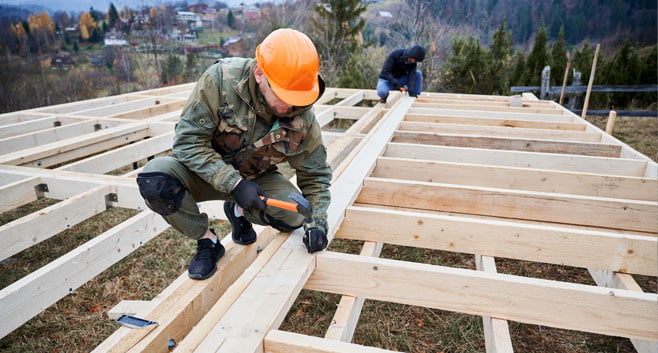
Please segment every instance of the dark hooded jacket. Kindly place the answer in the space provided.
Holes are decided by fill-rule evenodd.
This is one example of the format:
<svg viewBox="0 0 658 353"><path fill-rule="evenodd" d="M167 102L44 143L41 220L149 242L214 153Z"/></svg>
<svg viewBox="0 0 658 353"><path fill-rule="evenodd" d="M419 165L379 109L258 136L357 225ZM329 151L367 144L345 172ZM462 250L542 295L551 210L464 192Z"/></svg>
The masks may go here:
<svg viewBox="0 0 658 353"><path fill-rule="evenodd" d="M379 77L388 80L393 87L393 89L398 89L400 85L397 79L416 71L417 67L417 62L423 61L425 57L425 48L421 46L417 45L410 48L393 50L388 56L384 64ZM408 86L411 90L416 87L416 74L408 76ZM413 58L417 61L413 63L407 63L407 58ZM409 92L413 94L418 92Z"/></svg>

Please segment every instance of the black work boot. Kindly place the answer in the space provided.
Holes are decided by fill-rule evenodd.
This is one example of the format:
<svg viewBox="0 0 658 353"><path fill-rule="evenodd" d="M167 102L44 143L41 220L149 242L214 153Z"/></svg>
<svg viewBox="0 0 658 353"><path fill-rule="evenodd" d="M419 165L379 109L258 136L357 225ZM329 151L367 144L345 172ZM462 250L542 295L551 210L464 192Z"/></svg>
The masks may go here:
<svg viewBox="0 0 658 353"><path fill-rule="evenodd" d="M379 102L383 104L385 104L387 101L387 96L385 97L380 97L380 98Z"/></svg>
<svg viewBox="0 0 658 353"><path fill-rule="evenodd" d="M235 217L234 211L235 203L229 202L224 202L224 211L227 217L231 224L232 228L232 238L235 243L243 245L248 245L254 243L256 240L257 236L250 222L246 220L245 216Z"/></svg>
<svg viewBox="0 0 658 353"><path fill-rule="evenodd" d="M217 268L217 261L225 254L225 249L218 239L216 244L210 239L199 239L197 242L197 253L190 263L188 270L188 274L190 278L199 280L208 278L216 272Z"/></svg>

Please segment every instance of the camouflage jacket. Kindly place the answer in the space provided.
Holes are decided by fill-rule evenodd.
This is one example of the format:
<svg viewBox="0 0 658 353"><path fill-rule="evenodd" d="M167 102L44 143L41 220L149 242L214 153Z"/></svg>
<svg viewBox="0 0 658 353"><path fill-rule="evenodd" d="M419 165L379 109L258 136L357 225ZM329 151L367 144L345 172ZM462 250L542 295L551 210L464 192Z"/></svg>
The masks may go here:
<svg viewBox="0 0 658 353"><path fill-rule="evenodd" d="M332 176L331 169L326 160L326 149L322 142L321 131L310 105L305 107L294 107L291 112L282 117L274 116L259 91L253 73L254 59L231 58L224 59L213 65L202 75L187 102L176 126L173 149L177 159L220 192L230 193L238 180L242 177L252 180L270 170L276 170L276 164L287 161L296 171L298 185L304 197L312 204L315 225L327 232L326 212L330 201L329 187Z"/></svg>

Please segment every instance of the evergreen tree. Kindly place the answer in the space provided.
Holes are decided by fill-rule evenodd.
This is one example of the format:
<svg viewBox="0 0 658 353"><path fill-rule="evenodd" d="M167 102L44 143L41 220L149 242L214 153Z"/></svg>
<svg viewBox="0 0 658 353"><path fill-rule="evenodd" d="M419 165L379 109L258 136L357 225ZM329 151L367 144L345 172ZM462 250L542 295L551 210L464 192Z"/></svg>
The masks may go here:
<svg viewBox="0 0 658 353"><path fill-rule="evenodd" d="M74 41L73 45L73 49L77 55L78 51L79 53L79 45L77 39L76 41Z"/></svg>
<svg viewBox="0 0 658 353"><path fill-rule="evenodd" d="M511 57L513 52L510 31L506 30L506 21L503 21L497 30L493 34L493 38L491 47L489 51L489 58L487 61L487 72L485 76L486 81L484 86L485 94L508 94L510 83L509 79L511 68Z"/></svg>
<svg viewBox="0 0 658 353"><path fill-rule="evenodd" d="M595 75L602 79L598 82L604 82L609 85L633 85L640 84L640 65L638 56L636 50L632 47L629 39L625 39L621 46L613 55L611 59L605 62L601 67L603 72ZM626 106L637 94L631 93L619 93L608 94L609 103L614 107Z"/></svg>
<svg viewBox="0 0 658 353"><path fill-rule="evenodd" d="M564 27L562 27L559 32L557 41L551 46L551 56L550 60L551 72L551 85L555 86L557 85L561 85L564 77L563 73L566 68L567 60L566 53L566 49L564 45Z"/></svg>
<svg viewBox="0 0 658 353"><path fill-rule="evenodd" d="M233 13L232 10L229 10L227 17L227 25L231 28L233 29L234 27L235 18Z"/></svg>
<svg viewBox="0 0 658 353"><path fill-rule="evenodd" d="M534 41L534 45L527 59L526 70L525 85L532 86L539 86L541 82L541 74L544 67L549 63L546 46L547 40L547 34L545 26L542 24L539 29Z"/></svg>
<svg viewBox="0 0 658 353"><path fill-rule="evenodd" d="M114 28L117 23L118 20L119 22L119 14L116 8L113 3L110 3L110 5L108 9L107 17L107 21L109 25L110 28Z"/></svg>
<svg viewBox="0 0 658 353"><path fill-rule="evenodd" d="M583 47L580 49L576 48L574 54L572 69L581 72L582 74L580 82L581 85L587 85L591 71L592 63L594 55L594 50L588 43L584 43Z"/></svg>
<svg viewBox="0 0 658 353"><path fill-rule="evenodd" d="M512 60L513 70L510 79L510 84L513 86L521 86L526 85L524 81L526 76L526 60L525 55L522 50L517 51Z"/></svg>
<svg viewBox="0 0 658 353"><path fill-rule="evenodd" d="M486 67L487 55L486 51L482 49L476 38L471 36L467 38L459 36L452 39L452 51L448 53L443 69L445 76L444 80L446 87L452 92L469 93L491 93L489 92L483 92L491 88L484 84L486 73Z"/></svg>
<svg viewBox="0 0 658 353"><path fill-rule="evenodd" d="M358 0L322 0L314 4L314 7L317 17L312 20L313 25L315 29L316 39L315 43L322 59L323 65L329 73L329 85L333 84L332 79L335 75L339 64L347 61L347 57L353 52L357 50L358 46L362 43L362 31L365 25L365 20L359 16L366 10L367 5Z"/></svg>
<svg viewBox="0 0 658 353"><path fill-rule="evenodd" d="M176 77L182 73L182 64L180 59L177 55L169 54L165 60L164 64L162 65L161 76L161 80L163 84L172 84L176 82Z"/></svg>

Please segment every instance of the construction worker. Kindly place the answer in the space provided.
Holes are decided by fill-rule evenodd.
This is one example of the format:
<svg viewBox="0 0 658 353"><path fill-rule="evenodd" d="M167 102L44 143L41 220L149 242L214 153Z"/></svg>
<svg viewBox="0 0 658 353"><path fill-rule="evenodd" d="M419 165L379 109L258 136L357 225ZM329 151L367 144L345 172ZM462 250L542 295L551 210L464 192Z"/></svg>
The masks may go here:
<svg viewBox="0 0 658 353"><path fill-rule="evenodd" d="M389 54L380 73L377 85L377 92L380 98L380 103L386 103L390 90L398 90L406 86L409 96L416 97L421 93L422 81L422 73L417 70L417 63L423 61L425 57L425 47L416 45L409 48L403 49L395 49Z"/></svg>
<svg viewBox="0 0 658 353"><path fill-rule="evenodd" d="M257 241L252 223L272 226L278 230L289 232L303 225L304 217L298 213L266 206L260 196L292 202L290 195L299 191L277 169L276 164L287 162L296 170L297 185L312 207L314 226L305 229L303 241L310 254L327 247L327 210L330 200L329 189L332 173L326 159L326 150L321 138L321 131L311 106L324 93L324 83L319 74L319 59L315 46L305 34L292 29L279 29L269 34L256 49L256 58L229 58L218 61L202 75L188 100L175 129L172 155L156 158L147 163L137 179L140 192L149 208L163 216L168 223L183 234L197 240L197 253L188 267L189 278L208 279L217 269L216 263L226 251L208 224L208 216L198 210L197 202L209 200L225 200L224 211L232 227L232 241L246 246Z"/></svg>

